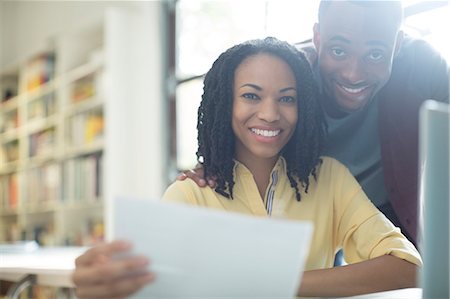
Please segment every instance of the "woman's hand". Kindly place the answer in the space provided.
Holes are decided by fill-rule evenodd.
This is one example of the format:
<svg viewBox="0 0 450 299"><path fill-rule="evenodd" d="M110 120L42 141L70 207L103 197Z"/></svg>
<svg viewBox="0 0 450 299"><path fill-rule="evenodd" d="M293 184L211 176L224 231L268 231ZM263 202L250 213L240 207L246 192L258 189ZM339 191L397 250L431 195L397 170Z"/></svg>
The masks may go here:
<svg viewBox="0 0 450 299"><path fill-rule="evenodd" d="M139 290L144 286L154 280L154 274L148 271L149 260L143 256L126 256L131 251L131 244L124 241L113 241L113 242L96 246L90 249L76 259L76 267L72 279L76 287L76 294L79 299L87 298L91 299L96 298L124 298L134 293ZM114 255L124 255L119 258L114 258Z"/></svg>
<svg viewBox="0 0 450 299"><path fill-rule="evenodd" d="M191 179L200 187L204 187L207 185L212 188L214 188L216 184L216 179L213 177L211 177L206 180L205 181L204 174L204 170L201 164L197 164L195 169L189 170L184 171L177 176L177 180L181 181L186 179L187 178Z"/></svg>

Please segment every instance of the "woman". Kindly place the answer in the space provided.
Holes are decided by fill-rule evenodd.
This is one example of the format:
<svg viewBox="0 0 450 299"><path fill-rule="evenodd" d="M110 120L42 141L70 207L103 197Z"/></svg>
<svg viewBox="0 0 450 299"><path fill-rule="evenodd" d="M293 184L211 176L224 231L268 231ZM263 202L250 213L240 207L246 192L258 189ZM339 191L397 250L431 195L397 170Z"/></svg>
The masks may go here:
<svg viewBox="0 0 450 299"><path fill-rule="evenodd" d="M314 223L314 234L308 259L299 292L299 296L345 296L415 286L417 266L421 265L420 256L414 247L369 201L358 184L345 167L335 160L327 157L319 157L323 135L322 120L316 100L316 89L309 65L303 54L288 44L271 37L261 40L249 41L233 47L221 54L205 77L204 92L198 114L198 159L202 162L206 176L217 177L217 186L213 188L199 188L194 181L177 181L167 189L163 199L263 217L279 217L297 220L308 220ZM122 297L133 293L156 277L147 270L148 260L142 256L118 261L110 260L111 255L129 250L130 244L122 242L114 242L93 248L77 259L74 280L79 298L101 298ZM334 254L343 247L349 265L333 268ZM130 277L129 272L141 273Z"/></svg>

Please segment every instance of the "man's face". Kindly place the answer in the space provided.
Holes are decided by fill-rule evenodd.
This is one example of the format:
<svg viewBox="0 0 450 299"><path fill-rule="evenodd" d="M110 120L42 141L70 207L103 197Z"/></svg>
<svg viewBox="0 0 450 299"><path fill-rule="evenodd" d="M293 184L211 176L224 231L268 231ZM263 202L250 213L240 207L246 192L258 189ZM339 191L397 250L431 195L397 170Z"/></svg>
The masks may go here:
<svg viewBox="0 0 450 299"><path fill-rule="evenodd" d="M332 2L322 17L320 24L314 25L314 43L318 53L318 62L324 91L328 97L335 100L340 109L347 112L355 111L365 106L386 83L390 77L393 57L398 48L402 36L398 30L397 25L394 21L382 19L384 14L373 8L368 8L345 1Z"/></svg>

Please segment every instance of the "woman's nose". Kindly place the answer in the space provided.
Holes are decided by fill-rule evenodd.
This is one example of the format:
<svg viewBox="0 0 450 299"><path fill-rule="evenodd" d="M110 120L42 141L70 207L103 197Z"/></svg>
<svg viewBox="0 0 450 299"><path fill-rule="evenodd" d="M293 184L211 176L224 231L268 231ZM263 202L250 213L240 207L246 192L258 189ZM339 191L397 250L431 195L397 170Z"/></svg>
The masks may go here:
<svg viewBox="0 0 450 299"><path fill-rule="evenodd" d="M267 122L274 122L279 120L280 118L279 108L278 105L278 101L275 100L270 98L271 99L266 99L262 100L259 106L258 117L262 120L266 121Z"/></svg>

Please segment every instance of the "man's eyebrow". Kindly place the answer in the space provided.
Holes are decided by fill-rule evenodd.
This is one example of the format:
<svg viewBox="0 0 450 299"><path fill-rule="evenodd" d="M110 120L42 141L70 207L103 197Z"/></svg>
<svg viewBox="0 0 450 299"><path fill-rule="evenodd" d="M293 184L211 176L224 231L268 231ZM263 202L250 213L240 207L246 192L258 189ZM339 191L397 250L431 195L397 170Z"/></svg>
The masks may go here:
<svg viewBox="0 0 450 299"><path fill-rule="evenodd" d="M377 46L385 48L388 48L388 46L385 42L378 40L370 40L365 43L365 44L371 46ZM335 37L330 38L330 41L339 41L347 44L351 44L351 41L348 39L340 35L333 36Z"/></svg>
<svg viewBox="0 0 450 299"><path fill-rule="evenodd" d="M330 41L338 41L343 42L349 44L352 42L348 39L342 36L338 35L335 35L337 36L332 36L334 37L330 38Z"/></svg>
<svg viewBox="0 0 450 299"><path fill-rule="evenodd" d="M389 48L387 44L385 42L378 40L370 40L366 42L367 45L372 46L377 46L382 47L387 49L388 48Z"/></svg>

